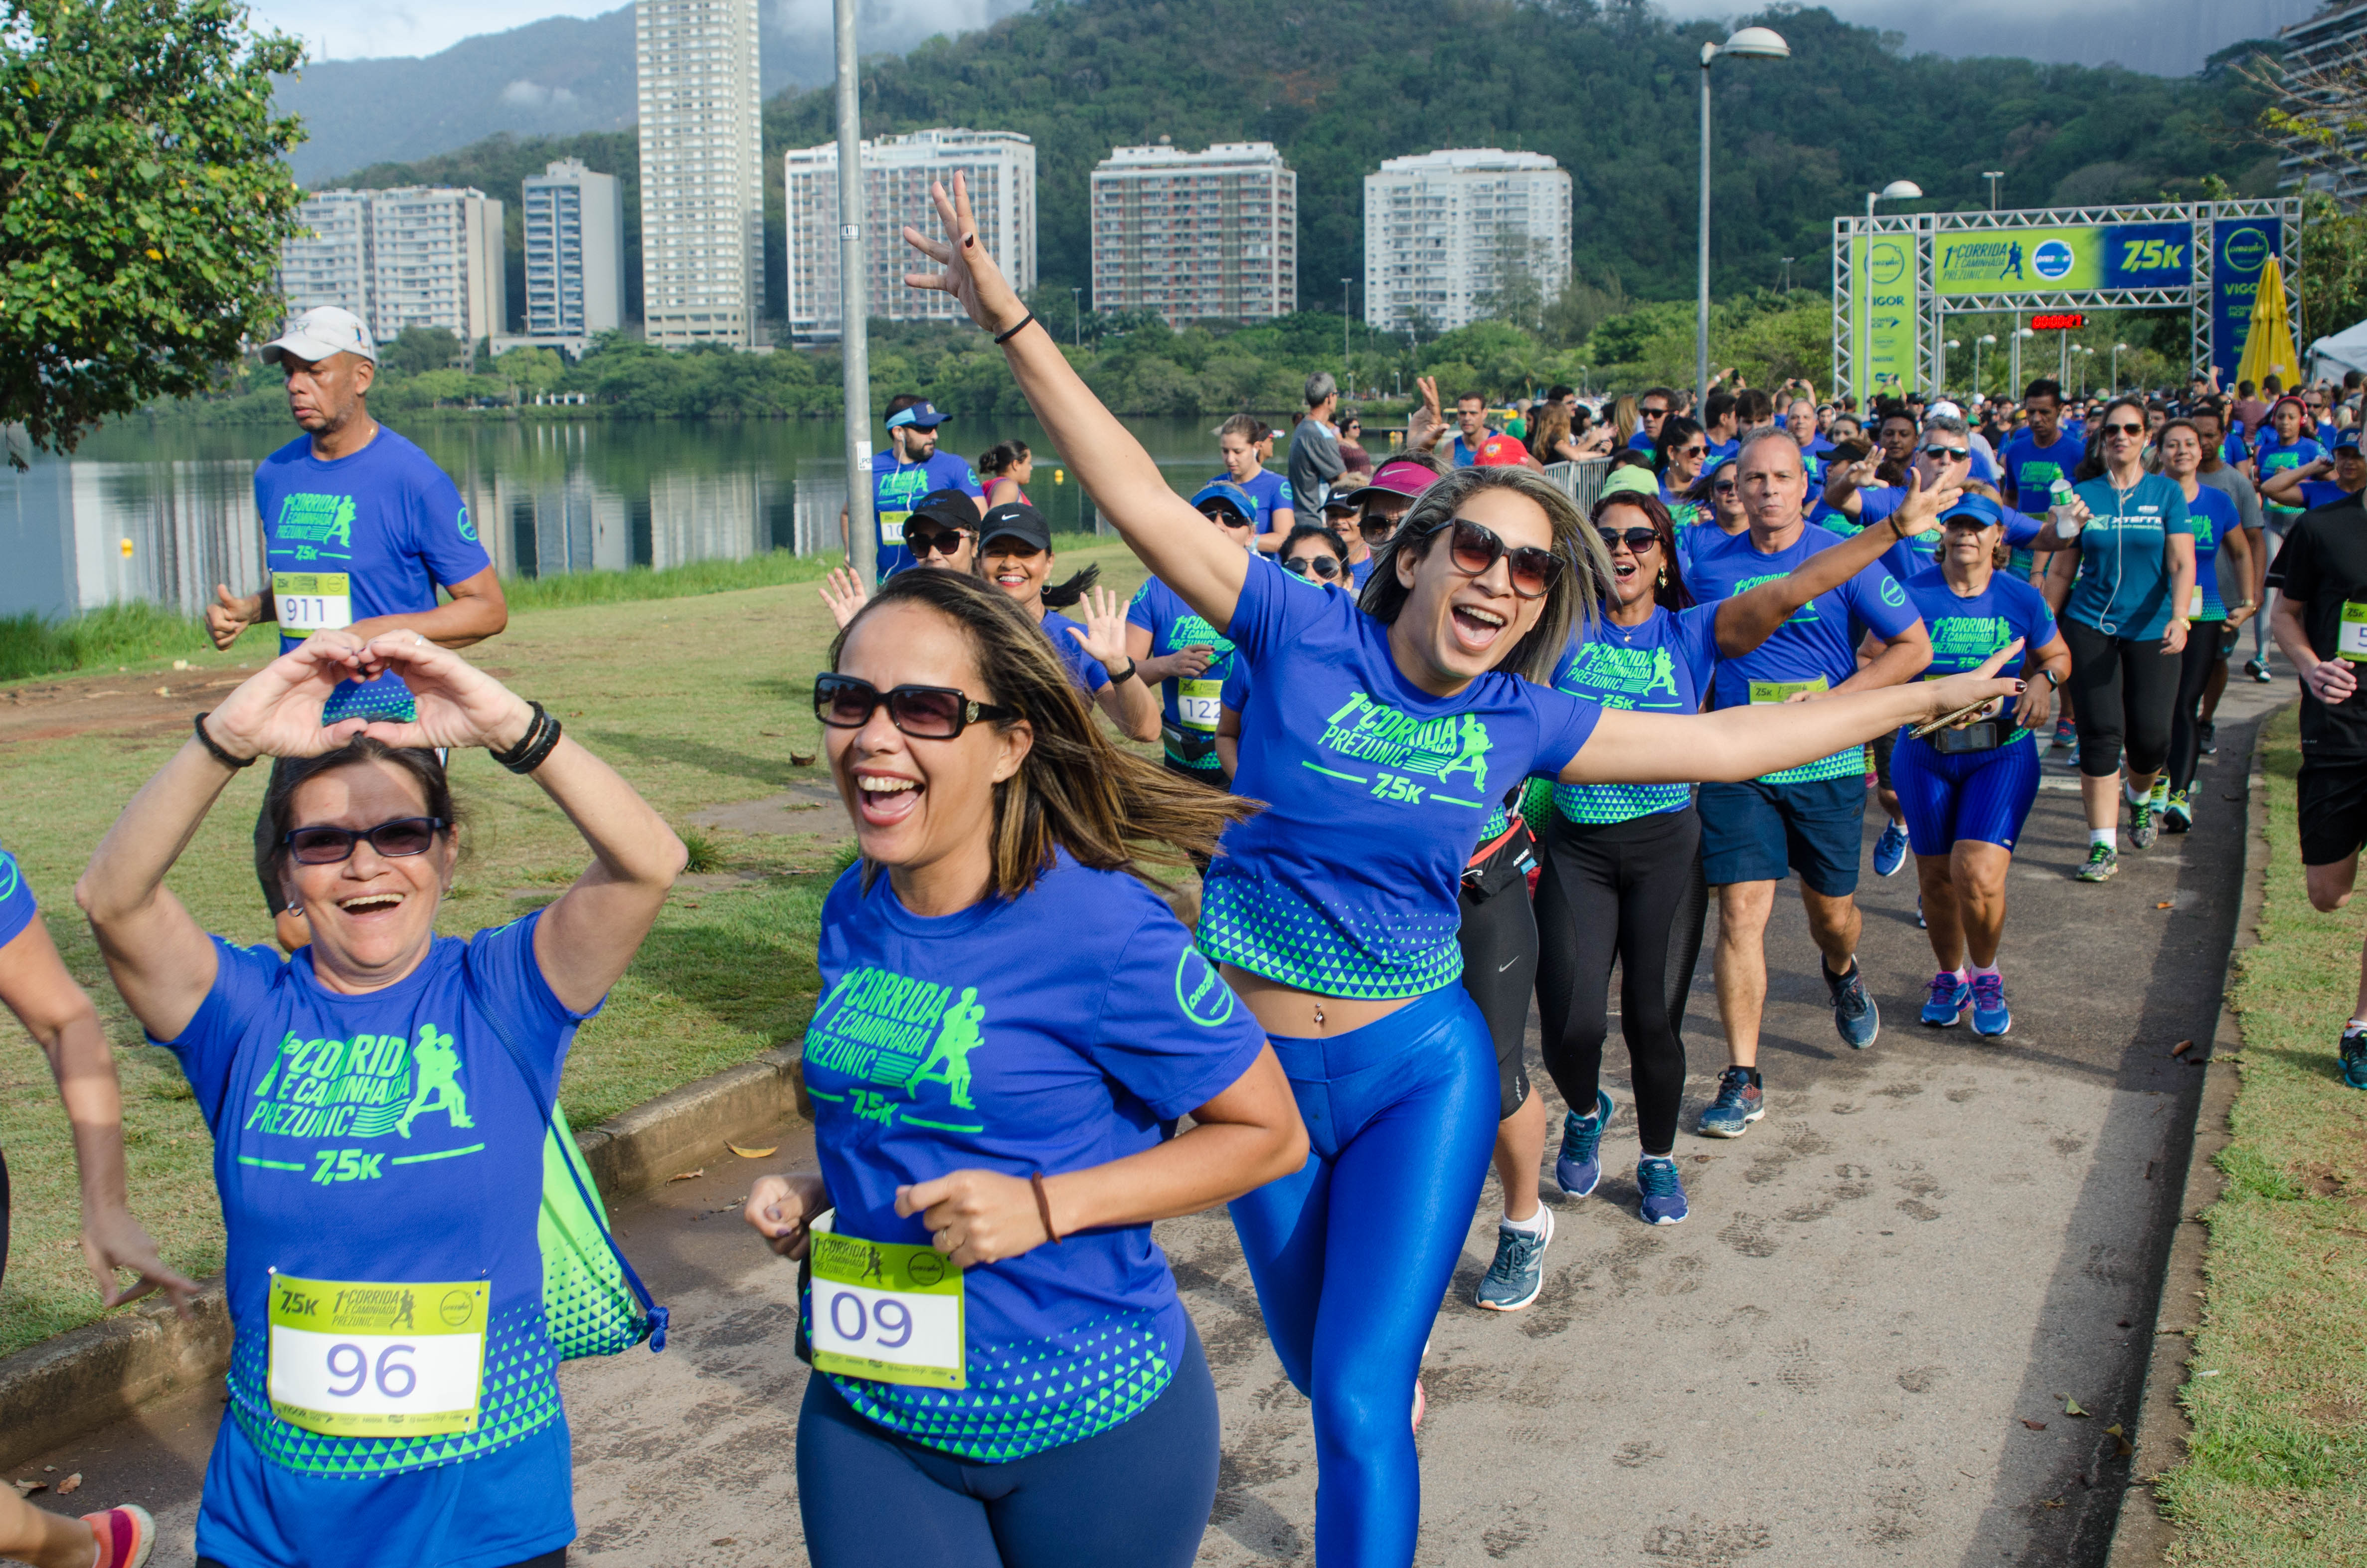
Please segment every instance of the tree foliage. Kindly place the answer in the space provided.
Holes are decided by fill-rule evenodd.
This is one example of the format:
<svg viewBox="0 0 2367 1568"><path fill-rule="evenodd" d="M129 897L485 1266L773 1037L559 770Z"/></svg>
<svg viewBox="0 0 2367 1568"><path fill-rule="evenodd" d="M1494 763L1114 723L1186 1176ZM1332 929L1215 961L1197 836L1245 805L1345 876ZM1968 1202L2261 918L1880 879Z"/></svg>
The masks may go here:
<svg viewBox="0 0 2367 1568"><path fill-rule="evenodd" d="M278 157L301 136L296 120L271 117L269 75L292 68L301 50L295 38L253 28L238 0L4 0L6 44L0 48L0 419L22 423L36 447L66 451L95 424L155 399L205 390L246 338L277 328L282 309L275 272L300 195Z"/></svg>

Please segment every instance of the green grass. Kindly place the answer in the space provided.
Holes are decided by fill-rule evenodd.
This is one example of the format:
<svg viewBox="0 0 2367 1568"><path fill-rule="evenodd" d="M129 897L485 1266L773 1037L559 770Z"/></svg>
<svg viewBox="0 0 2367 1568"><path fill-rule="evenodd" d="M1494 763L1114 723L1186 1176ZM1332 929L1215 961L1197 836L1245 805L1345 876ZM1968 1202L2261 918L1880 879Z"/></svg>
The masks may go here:
<svg viewBox="0 0 2367 1568"><path fill-rule="evenodd" d="M2271 722L2265 751L2270 859L2259 944L2242 954L2234 994L2242 1023L2241 1089L2231 1116L2233 1141L2217 1159L2229 1186L2209 1213L2208 1293L2181 1401L2195 1426L2187 1461L2158 1483L2166 1511L2180 1528L2173 1560L2227 1568L2350 1568L2367 1560L2367 1096L2340 1085L2334 1042L2352 1006L2367 917L2367 898L2333 915L2315 913L2305 896L2295 831L2294 780L2299 762L2296 716L2290 710Z"/></svg>
<svg viewBox="0 0 2367 1568"><path fill-rule="evenodd" d="M53 620L30 613L0 619L0 681L19 680L105 666L193 656L210 649L202 621L161 606L141 601L108 606Z"/></svg>
<svg viewBox="0 0 2367 1568"><path fill-rule="evenodd" d="M827 775L789 758L821 751L808 694L834 628L812 586L793 583L740 592L525 610L475 655L564 721L569 733L616 766L672 824L689 832L708 880L677 889L634 965L574 1044L561 1098L573 1125L586 1130L646 1099L800 1037L813 1001L819 906L832 877L852 858L844 838L749 834L693 824L703 807L765 797ZM211 1178L212 1144L179 1071L166 1052L146 1048L108 981L70 892L93 846L135 789L183 742L178 725L144 733L99 733L8 746L9 790L0 802L0 841L17 856L69 967L97 1002L119 1050L134 1207L176 1267L201 1277L220 1271L223 1239ZM15 1182L13 1255L0 1293L0 1355L98 1316L76 1243L75 1186L68 1131L40 1051L0 1014L0 1138ZM453 777L464 816L461 863L439 927L456 936L502 923L558 896L587 862L582 841L539 790L474 753L460 755ZM207 928L242 944L270 939L251 868L251 833L266 770L239 774L174 870L169 883ZM1073 541L1063 572L1099 560L1114 588L1129 593L1142 572L1121 548Z"/></svg>

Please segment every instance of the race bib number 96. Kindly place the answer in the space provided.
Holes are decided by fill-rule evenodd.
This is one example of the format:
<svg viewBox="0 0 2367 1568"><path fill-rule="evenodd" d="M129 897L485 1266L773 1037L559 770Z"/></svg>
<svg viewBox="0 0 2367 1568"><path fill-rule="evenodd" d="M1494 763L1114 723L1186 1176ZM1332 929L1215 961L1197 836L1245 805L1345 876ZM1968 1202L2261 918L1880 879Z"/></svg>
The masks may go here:
<svg viewBox="0 0 2367 1568"><path fill-rule="evenodd" d="M306 1430L337 1437L426 1437L476 1430L481 1403L483 1354L489 1297L488 1282L409 1283L322 1281L275 1274L270 1280L268 1396L278 1419Z"/></svg>

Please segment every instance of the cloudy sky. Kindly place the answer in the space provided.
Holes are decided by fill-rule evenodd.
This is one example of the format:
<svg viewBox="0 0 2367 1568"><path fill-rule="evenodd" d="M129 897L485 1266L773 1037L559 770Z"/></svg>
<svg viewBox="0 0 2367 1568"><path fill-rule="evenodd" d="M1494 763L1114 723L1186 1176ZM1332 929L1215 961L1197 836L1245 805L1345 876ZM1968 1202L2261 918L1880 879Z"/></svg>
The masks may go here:
<svg viewBox="0 0 2367 1568"><path fill-rule="evenodd" d="M2238 39L2264 36L2318 9L2317 0L2093 0L2068 6L2062 0L1990 0L1976 6L1940 8L1918 0L1826 0L1844 18L1905 31L1910 48L1954 53L2011 53L2090 63L2111 61L2163 74L2191 72L2213 51ZM434 54L466 36L512 28L552 15L591 16L615 7L599 0L394 0L357 10L343 0L256 0L255 10L267 21L309 40L330 57ZM866 32L907 38L973 28L1020 7L1024 0L862 0ZM830 0L765 0L776 30L811 34L827 29ZM1660 0L1665 8L1679 16L1733 15L1740 8L1711 0Z"/></svg>

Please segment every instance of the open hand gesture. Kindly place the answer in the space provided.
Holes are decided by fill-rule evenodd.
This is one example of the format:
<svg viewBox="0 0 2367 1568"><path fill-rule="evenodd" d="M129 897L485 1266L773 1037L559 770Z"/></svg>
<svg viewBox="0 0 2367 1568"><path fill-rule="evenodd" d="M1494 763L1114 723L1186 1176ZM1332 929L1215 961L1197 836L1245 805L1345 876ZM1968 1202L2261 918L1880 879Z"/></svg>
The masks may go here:
<svg viewBox="0 0 2367 1568"><path fill-rule="evenodd" d="M1973 671L1918 684L1915 689L1926 696L1929 706L1921 724L1978 703L1978 707L1949 727L1961 727L1997 713L2006 701L2020 699L2027 688L2025 681L1998 678L1997 672L2025 647L2023 640L2017 638L1994 653Z"/></svg>
<svg viewBox="0 0 2367 1568"><path fill-rule="evenodd" d="M832 569L818 589L818 593L832 615L837 628L843 631L867 601L867 591L855 573L846 566Z"/></svg>
<svg viewBox="0 0 2367 1568"><path fill-rule="evenodd" d="M942 183L932 183L931 195L946 235L942 240L931 239L909 225L901 231L907 244L940 266L941 270L907 272L905 281L909 287L948 293L957 301L973 323L997 335L1025 321L1027 312L980 237L963 174L957 170L950 196Z"/></svg>
<svg viewBox="0 0 2367 1568"><path fill-rule="evenodd" d="M1890 520L1896 532L1902 538L1910 538L1936 528L1941 516L1956 504L1964 494L1962 484L1945 485L1928 491L1923 488L1921 472L1910 467L1906 478L1906 497Z"/></svg>
<svg viewBox="0 0 2367 1568"><path fill-rule="evenodd" d="M1070 631L1084 652L1107 667L1127 661L1127 628L1123 602L1113 589L1103 588L1089 589L1078 608L1084 625L1082 631Z"/></svg>

